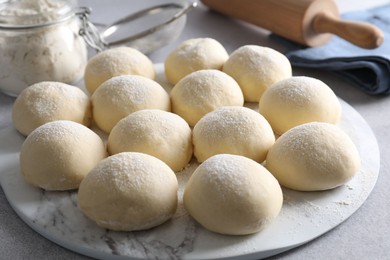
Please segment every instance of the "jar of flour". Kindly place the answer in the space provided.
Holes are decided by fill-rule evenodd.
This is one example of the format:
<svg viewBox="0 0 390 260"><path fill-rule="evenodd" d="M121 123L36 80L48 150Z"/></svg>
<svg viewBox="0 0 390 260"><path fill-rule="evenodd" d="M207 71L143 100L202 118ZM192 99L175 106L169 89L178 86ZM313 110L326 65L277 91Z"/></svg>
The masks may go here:
<svg viewBox="0 0 390 260"><path fill-rule="evenodd" d="M57 81L71 84L75 83L82 78L87 60L87 49L85 41L80 34L81 22L78 12L76 0L11 0L1 1L0 8L0 91L12 96L16 96L28 86L41 81Z"/></svg>

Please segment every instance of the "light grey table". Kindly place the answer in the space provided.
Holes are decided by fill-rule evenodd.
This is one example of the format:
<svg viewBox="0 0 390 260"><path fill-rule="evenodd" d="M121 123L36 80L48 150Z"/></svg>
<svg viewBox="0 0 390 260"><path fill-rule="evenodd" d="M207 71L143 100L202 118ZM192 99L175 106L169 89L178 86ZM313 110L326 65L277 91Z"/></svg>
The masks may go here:
<svg viewBox="0 0 390 260"><path fill-rule="evenodd" d="M381 168L376 186L364 204L350 218L334 229L320 237L304 245L272 258L273 259L390 259L390 134L390 97L375 97L366 95L353 87L345 81L329 73L311 70L294 69L294 74L317 77L329 85L339 97L343 99L356 109L368 123L375 134L378 141L381 155ZM150 55L151 60L156 63L163 62L167 54L180 42L188 38L203 37L212 37L221 42L229 52L243 45L250 44L256 44L271 47L282 51L281 47L267 38L268 32L250 25L236 21L207 10L208 9L201 5L189 14L186 27L180 38ZM55 244L38 234L25 224L14 212L8 203L2 190L0 188L0 259L90 259L72 252ZM131 12L131 1L102 1L82 0L79 5L87 5L94 8L94 21L112 21L124 14ZM0 93L0 130L11 125L11 110L14 99ZM365 0L361 1L345 0L339 0L338 3L341 11L354 10L390 2L387 0Z"/></svg>

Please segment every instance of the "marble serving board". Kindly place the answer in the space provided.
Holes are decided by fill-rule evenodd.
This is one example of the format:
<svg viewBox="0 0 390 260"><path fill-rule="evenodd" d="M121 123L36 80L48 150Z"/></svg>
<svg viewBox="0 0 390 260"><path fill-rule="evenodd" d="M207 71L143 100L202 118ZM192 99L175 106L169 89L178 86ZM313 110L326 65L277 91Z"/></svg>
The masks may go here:
<svg viewBox="0 0 390 260"><path fill-rule="evenodd" d="M256 234L245 236L231 236L221 235L207 231L193 220L184 209L181 202L183 190L186 182L198 164L193 160L187 168L177 174L179 185L179 205L176 213L170 221L150 230L133 232L115 232L100 228L82 214L77 205L77 191L61 192L49 192L33 187L24 181L19 172L19 152L24 139L14 128L10 127L0 131L0 182L9 202L17 214L33 229L50 240L70 250L99 259L230 259L259 259L274 255L301 245L323 234L340 224L350 216L363 204L375 185L379 172L379 151L376 139L371 129L359 113L341 99L343 114L339 125L352 139L359 151L362 162L361 168L355 177L345 185L328 191L314 192L298 192L283 188L284 202L280 214L270 226ZM157 80L164 80L162 74L162 65L156 67L158 74Z"/></svg>

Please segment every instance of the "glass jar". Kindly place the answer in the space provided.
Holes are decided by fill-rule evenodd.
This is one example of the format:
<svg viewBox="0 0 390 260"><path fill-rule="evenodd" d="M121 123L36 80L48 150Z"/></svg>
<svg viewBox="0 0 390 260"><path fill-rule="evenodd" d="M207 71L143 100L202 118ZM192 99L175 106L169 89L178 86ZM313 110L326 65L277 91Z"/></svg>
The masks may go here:
<svg viewBox="0 0 390 260"><path fill-rule="evenodd" d="M77 11L77 0L10 0L1 2L0 7L0 91L12 96L16 96L28 86L41 81L56 81L73 84L82 78L87 61L87 47L83 38L79 33L81 24Z"/></svg>

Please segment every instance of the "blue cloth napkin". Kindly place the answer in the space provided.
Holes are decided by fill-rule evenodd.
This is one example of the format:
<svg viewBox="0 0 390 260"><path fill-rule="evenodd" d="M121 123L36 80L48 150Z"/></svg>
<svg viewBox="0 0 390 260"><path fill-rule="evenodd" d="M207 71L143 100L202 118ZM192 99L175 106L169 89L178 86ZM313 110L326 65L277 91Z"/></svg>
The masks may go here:
<svg viewBox="0 0 390 260"><path fill-rule="evenodd" d="M351 81L356 86L365 92L373 95L386 94L390 94L390 4L376 8L362 11L346 13L342 15L342 19L349 20L369 22L377 26L383 31L385 39L382 45L378 48L369 50L358 47L334 35L329 42L319 47L311 48L305 48L302 46L283 39L281 43L284 43L288 50L286 54L293 66L309 68L314 68L332 71Z"/></svg>

